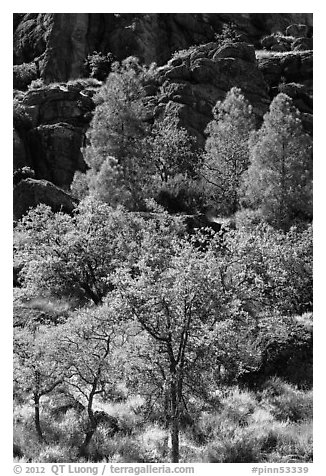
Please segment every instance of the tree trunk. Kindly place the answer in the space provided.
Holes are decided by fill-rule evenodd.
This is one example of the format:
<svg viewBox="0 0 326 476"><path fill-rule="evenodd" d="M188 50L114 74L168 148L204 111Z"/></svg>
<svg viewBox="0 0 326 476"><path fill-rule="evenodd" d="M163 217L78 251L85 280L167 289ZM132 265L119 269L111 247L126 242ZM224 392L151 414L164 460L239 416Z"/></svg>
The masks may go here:
<svg viewBox="0 0 326 476"><path fill-rule="evenodd" d="M88 451L89 445L92 439L96 429L96 425L95 427L91 427L86 433L85 438L79 450L79 455L80 457L84 457L88 459L89 453Z"/></svg>
<svg viewBox="0 0 326 476"><path fill-rule="evenodd" d="M34 395L34 418L35 426L39 441L41 442L45 442L45 439L43 435L42 429L40 423L40 395L36 393Z"/></svg>
<svg viewBox="0 0 326 476"><path fill-rule="evenodd" d="M176 376L173 374L171 384L171 447L172 445L171 451L171 455L172 463L179 463L179 406Z"/></svg>
<svg viewBox="0 0 326 476"><path fill-rule="evenodd" d="M96 391L97 384L99 376L100 370L98 370L98 373L94 380L91 391L89 395L87 409L89 421L89 426L86 432L84 441L80 447L79 452L79 456L88 458L88 451L89 445L96 430L97 426L97 421L94 415L93 408L92 408L94 396Z"/></svg>

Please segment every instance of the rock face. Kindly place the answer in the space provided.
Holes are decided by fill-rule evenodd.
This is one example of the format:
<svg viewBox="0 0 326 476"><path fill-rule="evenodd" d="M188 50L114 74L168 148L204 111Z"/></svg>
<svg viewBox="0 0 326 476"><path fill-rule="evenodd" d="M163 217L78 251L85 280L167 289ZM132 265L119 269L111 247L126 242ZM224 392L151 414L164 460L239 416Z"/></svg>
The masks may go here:
<svg viewBox="0 0 326 476"><path fill-rule="evenodd" d="M140 14L126 13L122 14L102 13L58 13L52 14L41 13L37 14L14 14L14 64L28 63L35 60L38 66L41 77L47 82L64 81L82 76L84 59L87 55L95 50L105 53L110 52L119 60L131 55L138 56L142 62L149 63L154 61L161 65L165 63L175 51L215 40L215 34L221 32L223 25L232 22L237 24L239 31L246 35L252 43L257 44L261 37L274 31L282 30L294 23L302 23L312 27L312 14L232 14L180 13L168 14L162 13Z"/></svg>
<svg viewBox="0 0 326 476"><path fill-rule="evenodd" d="M51 207L54 212L61 211L68 213L72 213L73 209L77 207L77 202L68 194L51 183L45 180L37 180L28 178L19 182L14 188L13 198L14 206L14 219L17 220L21 218L25 214L26 214L29 208L34 207L41 203L45 204Z"/></svg>
<svg viewBox="0 0 326 476"><path fill-rule="evenodd" d="M134 54L147 64L155 61L159 66L154 79L145 87L149 109L149 120L171 112L177 115L181 124L204 145L206 124L212 119L212 109L218 100L223 100L231 87L238 86L252 105L259 123L271 100L281 90L292 97L302 116L306 128L312 131L312 14L83 14L40 14L14 14L14 64L28 63L36 65L37 75L44 80L44 86L15 93L18 110L14 133L14 170L28 167L34 170L36 180L44 179L67 191L76 170L85 171L86 167L81 151L95 105L92 98L101 84L94 79L67 80L83 76L85 57L95 50L103 53L112 52L115 58L121 59ZM223 41L215 37L230 20L236 24L238 38L237 42ZM25 200L19 190L27 187L26 183L17 185L16 199ZM25 208L25 203L18 204L18 217ZM261 44L270 51L255 52L255 46L261 49ZM286 30L286 35L277 33Z"/></svg>
<svg viewBox="0 0 326 476"><path fill-rule="evenodd" d="M263 75L268 87L271 100L279 92L283 92L289 95L293 100L294 104L302 114L302 118L303 124L307 131L312 132L313 96L313 51L293 51L282 54L272 53L268 52L268 55L258 56L257 61L259 70Z"/></svg>
<svg viewBox="0 0 326 476"><path fill-rule="evenodd" d="M20 102L21 106L30 118L31 128L23 133L16 130L14 137L14 169L19 168L25 165L34 169L37 178L44 178L63 188L68 188L76 170L85 171L86 167L81 151L87 127L91 118L91 112L94 108L92 97L96 90L85 86L85 82L77 82L72 84L51 86L26 92Z"/></svg>
<svg viewBox="0 0 326 476"><path fill-rule="evenodd" d="M212 118L212 109L217 100L223 100L227 92L234 86L240 87L245 96L253 106L253 110L260 119L267 110L270 101L267 91L267 87L262 74L257 67L254 46L243 42L233 43L227 43L220 46L216 43L212 42L195 48L191 48L169 61L167 65L159 69L159 81L161 88L157 101L156 114L174 112L179 116L181 124L203 143L204 139L204 131L207 124Z"/></svg>

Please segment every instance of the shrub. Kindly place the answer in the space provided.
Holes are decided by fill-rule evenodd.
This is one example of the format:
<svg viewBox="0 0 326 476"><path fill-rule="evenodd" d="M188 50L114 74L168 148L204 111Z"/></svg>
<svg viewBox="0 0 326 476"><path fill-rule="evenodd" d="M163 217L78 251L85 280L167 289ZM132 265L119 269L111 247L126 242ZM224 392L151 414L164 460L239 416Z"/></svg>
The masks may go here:
<svg viewBox="0 0 326 476"><path fill-rule="evenodd" d="M33 61L32 63L25 63L18 65L13 65L13 84L14 88L22 91L27 90L28 85L33 81L37 79L37 72L36 65Z"/></svg>
<svg viewBox="0 0 326 476"><path fill-rule="evenodd" d="M170 213L198 213L198 211L202 209L205 198L202 185L196 180L190 178L185 175L179 174L173 177L172 177L166 182L160 182L155 184L155 178L152 184L155 201Z"/></svg>
<svg viewBox="0 0 326 476"><path fill-rule="evenodd" d="M271 412L277 420L284 421L298 422L311 419L313 415L313 408L312 391L299 390L296 386L291 385L278 378L275 378L268 381L265 385L265 387L262 393L262 398L270 407Z"/></svg>
<svg viewBox="0 0 326 476"><path fill-rule="evenodd" d="M92 54L88 55L85 64L86 73L87 72L91 78L95 78L101 81L105 81L109 74L111 70L111 66L114 60L112 53L102 54L104 53L94 51Z"/></svg>
<svg viewBox="0 0 326 476"><path fill-rule="evenodd" d="M79 171L76 171L74 175L73 180L70 186L70 189L72 196L80 200L84 199L89 193L89 186L88 175Z"/></svg>
<svg viewBox="0 0 326 476"><path fill-rule="evenodd" d="M32 82L28 85L28 89L31 90L37 89L41 88L45 86L43 79L39 78L36 79L31 81Z"/></svg>
<svg viewBox="0 0 326 476"><path fill-rule="evenodd" d="M285 463L309 462L313 462L313 441L312 422L304 422L300 423L295 423L284 426L273 432L276 439L276 443L273 451L268 456L268 462L287 462Z"/></svg>
<svg viewBox="0 0 326 476"><path fill-rule="evenodd" d="M227 43L230 43L242 41L245 39L244 36L237 31L237 26L235 23L231 22L230 23L224 24L221 33L216 33L215 36L215 41L220 44L218 46L222 46Z"/></svg>

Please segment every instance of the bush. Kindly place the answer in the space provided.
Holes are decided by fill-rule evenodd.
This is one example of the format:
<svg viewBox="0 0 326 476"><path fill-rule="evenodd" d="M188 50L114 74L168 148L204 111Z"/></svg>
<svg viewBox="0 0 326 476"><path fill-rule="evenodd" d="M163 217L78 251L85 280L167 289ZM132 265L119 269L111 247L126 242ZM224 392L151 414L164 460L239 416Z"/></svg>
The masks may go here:
<svg viewBox="0 0 326 476"><path fill-rule="evenodd" d="M215 33L215 41L221 46L228 43L240 42L248 39L242 34L237 31L237 26L235 23L231 22L230 23L224 24L222 30L220 34Z"/></svg>
<svg viewBox="0 0 326 476"><path fill-rule="evenodd" d="M285 382L278 378L275 378L268 381L265 385L265 387L261 395L264 402L268 404L271 412L278 421L285 421L298 422L312 419L313 413L313 406L312 391L308 391L300 390L296 387Z"/></svg>
<svg viewBox="0 0 326 476"><path fill-rule="evenodd" d="M25 63L18 65L13 65L13 83L14 89L22 90L23 91L27 90L28 86L32 81L37 79L37 72L36 65L33 61L32 63Z"/></svg>
<svg viewBox="0 0 326 476"><path fill-rule="evenodd" d="M101 81L105 81L109 74L111 70L111 66L114 60L112 53L102 54L104 53L94 51L92 54L88 55L85 64L86 73L91 77Z"/></svg>
<svg viewBox="0 0 326 476"><path fill-rule="evenodd" d="M28 87L29 90L32 90L41 88L45 86L43 79L39 78L38 79L32 80Z"/></svg>
<svg viewBox="0 0 326 476"><path fill-rule="evenodd" d="M78 199L81 200L85 198L89 193L89 186L88 175L79 171L76 171L74 175L73 180L70 186L70 190L73 197Z"/></svg>
<svg viewBox="0 0 326 476"><path fill-rule="evenodd" d="M184 175L179 174L174 177L172 177L165 183L156 183L157 191L153 190L154 196L154 200L166 210L170 213L186 213L190 214L197 213L203 208L204 200L204 195L203 188L199 182Z"/></svg>
<svg viewBox="0 0 326 476"><path fill-rule="evenodd" d="M274 431L274 437L277 439L273 451L268 454L268 462L281 462L292 463L313 462L313 439L312 422L302 422L304 423L292 424L281 427L276 431Z"/></svg>

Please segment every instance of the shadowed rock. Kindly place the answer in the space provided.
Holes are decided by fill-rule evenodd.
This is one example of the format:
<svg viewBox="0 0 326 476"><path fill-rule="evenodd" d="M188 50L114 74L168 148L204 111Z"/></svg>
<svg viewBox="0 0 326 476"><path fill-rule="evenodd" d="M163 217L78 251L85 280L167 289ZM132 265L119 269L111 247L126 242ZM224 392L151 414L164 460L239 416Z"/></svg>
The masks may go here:
<svg viewBox="0 0 326 476"><path fill-rule="evenodd" d="M70 196L70 195L46 180L37 180L28 178L19 182L14 188L13 196L14 210L14 219L17 220L19 219L28 212L29 208L34 207L41 203L48 205L55 212L62 211L67 213L71 213L77 205L77 201Z"/></svg>

